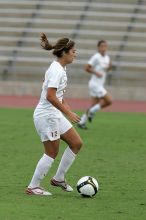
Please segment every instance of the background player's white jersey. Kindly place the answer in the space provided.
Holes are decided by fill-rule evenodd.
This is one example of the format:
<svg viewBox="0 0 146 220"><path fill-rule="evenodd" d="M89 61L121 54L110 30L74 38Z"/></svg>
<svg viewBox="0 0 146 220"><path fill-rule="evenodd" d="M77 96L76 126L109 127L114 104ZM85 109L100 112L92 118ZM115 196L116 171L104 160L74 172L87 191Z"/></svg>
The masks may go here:
<svg viewBox="0 0 146 220"><path fill-rule="evenodd" d="M98 77L94 74L92 74L90 82L91 80L95 85L95 83L99 85L104 85L106 77L106 72L108 68L110 63L110 59L108 55L106 54L103 56L99 53L98 52L92 56L88 62L88 64L92 66L97 72L102 73L102 77Z"/></svg>
<svg viewBox="0 0 146 220"><path fill-rule="evenodd" d="M41 96L38 104L34 112L34 117L37 117L48 116L52 118L58 118L62 117L62 113L49 102L46 97L48 88L57 88L56 96L62 103L63 95L64 91L67 84L67 78L65 69L63 68L59 62L55 61L54 60L46 72L45 75L44 83L43 83Z"/></svg>

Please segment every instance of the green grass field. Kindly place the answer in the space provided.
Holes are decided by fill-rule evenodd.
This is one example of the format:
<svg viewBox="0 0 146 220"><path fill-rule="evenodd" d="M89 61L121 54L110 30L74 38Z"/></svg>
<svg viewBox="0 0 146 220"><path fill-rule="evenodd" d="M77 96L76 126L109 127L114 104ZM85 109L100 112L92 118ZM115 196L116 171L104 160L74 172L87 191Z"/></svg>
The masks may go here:
<svg viewBox="0 0 146 220"><path fill-rule="evenodd" d="M67 193L57 188L50 186L49 181L54 174L59 162L65 147L64 143L61 144L59 154L50 172L41 185L53 193L53 196L47 197L27 196L24 192L26 186L29 182L37 162L40 158L43 152L43 148L33 126L32 116L33 110L15 109L0 109L0 203L0 220L46 220L50 219L55 220L90 220L94 219L99 220L146 220L146 114L122 113L107 113L101 112L97 114L93 123L89 125L88 131L78 130L84 141L84 146L77 157L75 162L69 171L66 177L74 188L74 193ZM90 175L94 177L98 180L100 188L98 194L93 198L83 198L76 192L76 184L79 178L86 175Z"/></svg>

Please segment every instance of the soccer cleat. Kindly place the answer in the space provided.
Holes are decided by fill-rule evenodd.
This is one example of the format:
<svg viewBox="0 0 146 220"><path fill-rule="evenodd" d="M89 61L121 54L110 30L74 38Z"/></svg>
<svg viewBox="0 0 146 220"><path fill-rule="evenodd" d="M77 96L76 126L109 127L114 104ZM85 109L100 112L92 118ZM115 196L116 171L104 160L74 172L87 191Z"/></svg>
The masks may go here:
<svg viewBox="0 0 146 220"><path fill-rule="evenodd" d="M52 178L50 182L52 186L54 186L62 188L64 191L71 192L73 191L73 188L65 181L56 181L56 180Z"/></svg>
<svg viewBox="0 0 146 220"><path fill-rule="evenodd" d="M79 123L77 124L78 128L80 128L86 130L88 129L85 124L81 124Z"/></svg>
<svg viewBox="0 0 146 220"><path fill-rule="evenodd" d="M26 190L26 194L30 195L34 195L47 196L52 195L50 192L46 191L42 188L41 187L29 188L29 186Z"/></svg>

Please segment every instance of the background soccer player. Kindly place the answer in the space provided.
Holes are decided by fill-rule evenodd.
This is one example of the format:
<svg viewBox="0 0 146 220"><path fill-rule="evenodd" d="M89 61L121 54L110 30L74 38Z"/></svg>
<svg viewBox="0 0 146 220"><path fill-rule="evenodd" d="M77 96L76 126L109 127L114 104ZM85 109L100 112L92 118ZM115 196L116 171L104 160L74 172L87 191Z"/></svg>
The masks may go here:
<svg viewBox="0 0 146 220"><path fill-rule="evenodd" d="M87 120L89 120L91 122L95 112L99 111L102 108L104 108L112 104L112 100L111 96L104 87L105 82L106 78L107 71L111 69L111 62L109 56L106 54L107 50L107 45L106 41L102 40L97 43L98 52L91 57L86 66L85 70L89 73L91 74L91 78L89 82L89 88L91 99L91 105L89 109L82 115L81 120L78 124L78 127L85 129L87 128L86 125Z"/></svg>
<svg viewBox="0 0 146 220"><path fill-rule="evenodd" d="M65 175L69 169L75 159L76 155L80 149L82 144L82 141L79 135L73 127L69 121L76 123L80 121L80 117L71 110L63 98L63 94L65 90L67 84L66 65L72 63L76 55L75 43L71 40L67 38L60 38L55 45L51 45L48 41L45 34L41 33L41 43L42 47L46 50L53 50L53 54L57 57L57 60L53 61L50 66L46 72L42 89L41 97L39 102L34 112L34 123L37 131L43 143L45 151L38 163L31 181L26 191L27 194L44 195L51 195L51 193L43 189L40 185L42 179L46 176L54 161L58 153L59 149L60 139L66 142L68 146L65 151L62 157L57 171L55 175L51 180L51 184L54 186L59 186L64 190L69 192L73 191L72 187L65 181Z"/></svg>

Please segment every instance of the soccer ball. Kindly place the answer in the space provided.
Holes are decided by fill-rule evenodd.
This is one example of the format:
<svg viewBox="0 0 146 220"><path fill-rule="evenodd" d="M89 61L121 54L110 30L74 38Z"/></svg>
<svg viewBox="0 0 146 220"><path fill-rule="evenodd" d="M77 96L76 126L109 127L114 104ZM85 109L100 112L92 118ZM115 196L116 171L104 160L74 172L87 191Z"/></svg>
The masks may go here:
<svg viewBox="0 0 146 220"><path fill-rule="evenodd" d="M79 180L77 183L77 191L84 197L91 197L95 196L95 195L98 191L99 187L98 183L96 179L90 176L85 176L80 179Z"/></svg>

